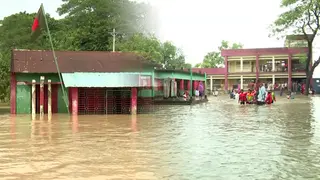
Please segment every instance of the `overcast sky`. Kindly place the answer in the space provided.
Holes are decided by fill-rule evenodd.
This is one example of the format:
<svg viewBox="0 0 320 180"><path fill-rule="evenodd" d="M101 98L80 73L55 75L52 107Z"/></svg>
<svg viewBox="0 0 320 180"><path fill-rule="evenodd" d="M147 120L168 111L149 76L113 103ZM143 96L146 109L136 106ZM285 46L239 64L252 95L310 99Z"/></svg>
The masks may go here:
<svg viewBox="0 0 320 180"><path fill-rule="evenodd" d="M186 55L187 62L194 64L202 61L206 53L213 50L216 50L222 40L226 40L234 42L241 42L247 48L280 47L284 44L283 40L278 41L268 37L269 32L268 27L275 19L281 11L279 5L281 0L225 0L221 1L215 0L141 0L148 1L159 9L160 17L160 26L159 35L161 40L169 40L182 49ZM20 11L36 12L42 2L46 11L55 17L59 17L55 10L62 4L61 0L10 0L0 6L0 20L4 17Z"/></svg>

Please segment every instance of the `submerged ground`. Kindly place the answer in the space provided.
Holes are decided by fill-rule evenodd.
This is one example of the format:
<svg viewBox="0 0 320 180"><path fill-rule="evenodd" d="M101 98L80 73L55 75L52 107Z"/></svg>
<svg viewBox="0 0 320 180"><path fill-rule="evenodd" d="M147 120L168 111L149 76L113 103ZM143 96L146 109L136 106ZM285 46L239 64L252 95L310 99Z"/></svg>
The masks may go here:
<svg viewBox="0 0 320 180"><path fill-rule="evenodd" d="M257 106L253 105L241 106L226 97L210 98L207 104L188 106L162 107L153 115L123 116L80 116L76 118L72 118L65 115L55 115L51 121L45 120L38 120L32 121L30 116L20 116L12 117L8 114L0 115L0 178L5 179L88 179L92 180L97 179L198 179L219 180L284 179L288 180L307 179L320 179L319 171L320 165L320 97L301 97L291 100L278 97L278 102L270 106Z"/></svg>

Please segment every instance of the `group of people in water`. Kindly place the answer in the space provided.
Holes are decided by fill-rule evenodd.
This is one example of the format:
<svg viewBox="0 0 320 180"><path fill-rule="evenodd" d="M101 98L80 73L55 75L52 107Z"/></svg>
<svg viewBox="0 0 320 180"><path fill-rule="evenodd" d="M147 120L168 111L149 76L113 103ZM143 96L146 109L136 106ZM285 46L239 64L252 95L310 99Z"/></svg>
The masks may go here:
<svg viewBox="0 0 320 180"><path fill-rule="evenodd" d="M260 84L259 88L255 89L249 89L246 93L243 89L237 90L234 89L230 94L230 98L235 99L241 104L243 105L246 104L255 104L260 105L267 104L271 104L277 101L276 100L276 99L274 91L270 90L266 90L266 88L264 84ZM292 98L292 93L288 94L288 98Z"/></svg>

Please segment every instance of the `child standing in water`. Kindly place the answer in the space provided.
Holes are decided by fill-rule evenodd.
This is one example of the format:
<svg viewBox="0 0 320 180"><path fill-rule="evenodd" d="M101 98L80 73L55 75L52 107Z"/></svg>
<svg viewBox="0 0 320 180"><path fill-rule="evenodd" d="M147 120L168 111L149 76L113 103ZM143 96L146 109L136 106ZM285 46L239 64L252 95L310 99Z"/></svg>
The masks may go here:
<svg viewBox="0 0 320 180"><path fill-rule="evenodd" d="M238 102L239 100L239 93L236 89L235 92L234 98L235 97L234 99Z"/></svg>
<svg viewBox="0 0 320 180"><path fill-rule="evenodd" d="M239 95L239 101L238 102L243 105L246 103L247 99L246 96L248 95L242 90L244 89L241 89Z"/></svg>
<svg viewBox="0 0 320 180"><path fill-rule="evenodd" d="M292 92L290 91L288 91L287 95L287 99L294 99L294 96Z"/></svg>
<svg viewBox="0 0 320 180"><path fill-rule="evenodd" d="M269 91L266 98L265 102L266 104L270 104L273 103L272 95L270 91Z"/></svg>
<svg viewBox="0 0 320 180"><path fill-rule="evenodd" d="M252 89L249 89L247 95L247 104L252 104L253 102L254 95L252 91L250 90Z"/></svg>

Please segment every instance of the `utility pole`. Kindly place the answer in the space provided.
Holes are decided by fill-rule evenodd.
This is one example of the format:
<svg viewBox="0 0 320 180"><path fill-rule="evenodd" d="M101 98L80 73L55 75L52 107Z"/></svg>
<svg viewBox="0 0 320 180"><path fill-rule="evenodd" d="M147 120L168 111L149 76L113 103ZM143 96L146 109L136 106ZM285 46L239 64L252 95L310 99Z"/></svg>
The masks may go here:
<svg viewBox="0 0 320 180"><path fill-rule="evenodd" d="M112 33L113 37L113 52L115 52L115 40L116 36L115 29L113 29L113 35Z"/></svg>

